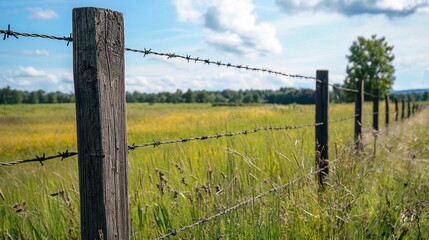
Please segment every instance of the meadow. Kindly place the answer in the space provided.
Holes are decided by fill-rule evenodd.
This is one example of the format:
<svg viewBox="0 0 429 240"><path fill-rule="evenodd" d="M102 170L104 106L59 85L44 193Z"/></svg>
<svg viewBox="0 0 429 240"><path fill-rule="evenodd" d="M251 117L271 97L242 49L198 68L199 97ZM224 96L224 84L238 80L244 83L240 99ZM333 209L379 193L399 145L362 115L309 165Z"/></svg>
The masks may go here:
<svg viewBox="0 0 429 240"><path fill-rule="evenodd" d="M215 214L272 189L277 190L203 224L177 234L173 239L429 239L429 110L425 109L411 118L396 123L392 113L389 128L384 129L384 114L380 115L381 130L375 143L371 128L372 115L364 116L364 154L354 153L353 119L330 124L330 176L325 191L319 191L315 173L315 146L314 127L276 131L263 131L246 135L141 148L129 152L129 192L132 228L131 239L152 239ZM62 160L57 159L42 164L32 163L0 168L0 239L79 239L79 197L77 156ZM240 131L269 126L297 125L315 122L314 105L266 105L231 107L215 107L203 104L127 104L128 145L164 140ZM43 154L54 155L63 150L77 151L74 104L0 105L0 162L29 158ZM331 104L330 119L334 120L355 114L352 104ZM371 113L371 103L365 105L365 113ZM295 182L282 188L278 187L291 181ZM384 111L382 103L380 113Z"/></svg>

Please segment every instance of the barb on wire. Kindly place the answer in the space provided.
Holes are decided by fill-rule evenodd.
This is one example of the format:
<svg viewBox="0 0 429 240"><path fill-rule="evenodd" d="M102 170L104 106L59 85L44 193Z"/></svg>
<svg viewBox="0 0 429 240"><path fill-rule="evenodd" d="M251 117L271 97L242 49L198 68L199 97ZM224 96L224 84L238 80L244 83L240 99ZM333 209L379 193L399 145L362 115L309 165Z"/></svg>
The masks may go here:
<svg viewBox="0 0 429 240"><path fill-rule="evenodd" d="M351 92L358 93L359 91L355 89L346 88L344 87L333 84L328 83L330 84L327 85L333 86L332 87L337 89L340 90Z"/></svg>
<svg viewBox="0 0 429 240"><path fill-rule="evenodd" d="M5 166L12 166L25 163L34 162L39 162L43 167L43 162L46 161L59 158L62 160L61 161L67 158L74 156L78 154L77 152L70 152L67 150L63 152L58 152L58 154L56 155L50 156L46 156L44 152L42 155L42 156L35 155L35 158L32 159L18 160L10 162L0 162L0 167Z"/></svg>
<svg viewBox="0 0 429 240"><path fill-rule="evenodd" d="M297 78L313 80L320 82L317 78L309 76L305 76L301 75L284 73L279 71L276 71L264 68L251 67L247 66L239 65L228 63L224 63L221 61L213 61L209 59L204 59L197 57L191 57L191 55L186 55L184 56L173 53L166 53L153 51L152 49L148 49L144 48L144 50L134 49L130 48L126 48L123 50L127 51L139 53L143 53L143 56L150 55L155 55L167 57L167 59L179 58L188 61L194 61L195 63L200 62L208 65L213 64L217 66L229 67L251 71L264 72L271 74L279 75L291 78Z"/></svg>
<svg viewBox="0 0 429 240"><path fill-rule="evenodd" d="M253 202L258 199L262 198L268 195L276 192L280 189L282 189L295 183L302 179L322 171L327 167L315 171L311 171L308 173L275 188L273 188L256 196L252 197L248 197L246 200L242 201L235 205L218 213L207 218L203 218L196 222L190 225L185 226L181 228L168 232L168 233L157 238L155 239L158 240L165 239L171 236L174 236L181 232L186 230L191 229L197 226L205 223L227 214L230 212L235 210L243 206Z"/></svg>
<svg viewBox="0 0 429 240"><path fill-rule="evenodd" d="M42 34L28 33L24 33L12 31L9 24L7 30L0 30L0 34L4 34L3 40L5 40L11 36L16 37L14 38L19 39L18 36L31 37L44 38L56 40L60 40L67 41L67 45L68 47L69 43L73 41L72 34L68 37L63 36L63 37L54 36Z"/></svg>
<svg viewBox="0 0 429 240"><path fill-rule="evenodd" d="M336 123L344 121L351 119L353 119L358 116L360 115L358 114L354 114L354 115L346 117L344 117L330 121L328 122L331 123Z"/></svg>
<svg viewBox="0 0 429 240"><path fill-rule="evenodd" d="M134 142L131 146L127 146L129 150L134 150L137 148L152 146L155 147L166 144L181 143L197 140L218 139L224 137L230 137L238 135L245 135L258 132L259 131L267 131L280 130L297 129L301 128L308 127L323 125L323 123L312 123L310 124L292 125L278 126L274 126L276 127L271 126L255 128L251 130L245 130L237 132L230 132L221 134L209 135L205 135L194 137L183 138L172 140L159 141L153 140L152 142L140 144L134 144Z"/></svg>

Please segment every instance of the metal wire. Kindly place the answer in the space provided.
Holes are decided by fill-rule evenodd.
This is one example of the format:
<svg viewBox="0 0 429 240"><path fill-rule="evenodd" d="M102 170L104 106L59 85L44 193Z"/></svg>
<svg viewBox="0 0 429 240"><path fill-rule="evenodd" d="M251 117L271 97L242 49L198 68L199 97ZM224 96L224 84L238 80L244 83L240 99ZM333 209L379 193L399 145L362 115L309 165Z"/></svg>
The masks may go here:
<svg viewBox="0 0 429 240"><path fill-rule="evenodd" d="M354 89L347 88L343 87L333 84L327 84L329 85L336 89L350 92L356 93L360 92L358 90Z"/></svg>
<svg viewBox="0 0 429 240"><path fill-rule="evenodd" d="M207 218L203 218L198 221L194 223L175 230L170 231L166 234L156 238L156 240L166 239L167 238L171 236L174 236L181 232L186 230L191 229L197 226L205 223L215 219L239 208L242 206L246 205L260 198L261 198L278 191L278 190L286 187L293 184L302 179L322 171L328 167L325 167L314 172L312 171L295 179L277 187L278 188L273 188L269 190L254 197L249 197L248 199L241 202L229 208L218 213Z"/></svg>
<svg viewBox="0 0 429 240"><path fill-rule="evenodd" d="M365 93L363 94L369 96L373 98L377 98L378 96L364 91L363 93Z"/></svg>
<svg viewBox="0 0 429 240"><path fill-rule="evenodd" d="M255 128L251 130L245 130L237 132L231 132L220 134L199 136L195 137L183 138L172 140L159 141L153 140L153 142L140 144L134 144L134 142L131 146L127 146L129 150L134 150L137 148L152 146L155 147L166 144L181 143L198 140L217 139L224 137L230 137L238 135L245 135L255 133L261 131L285 130L292 129L297 129L301 128L308 127L323 125L323 123L313 123L309 124L293 125L278 126L274 127L270 126L265 127Z"/></svg>
<svg viewBox="0 0 429 240"><path fill-rule="evenodd" d="M188 61L200 62L206 64L212 64L229 68L229 67L233 68L246 70L251 71L257 71L265 72L271 74L279 75L291 78L295 78L308 79L314 80L318 82L322 82L314 77L300 75L294 74L290 74L265 68L254 67L250 67L246 65L241 65L228 63L224 63L221 61L213 61L209 59L205 59L197 57L191 57L191 55L185 55L187 56L180 55L173 53L166 53L153 51L149 49L144 48L144 50L134 49L130 48L126 48L123 50L133 52L140 53L144 54L144 58L147 55L155 55L167 57L167 59L178 58L183 59Z"/></svg>
<svg viewBox="0 0 429 240"><path fill-rule="evenodd" d="M45 156L45 153L40 157L36 155L35 158L32 159L18 160L10 162L0 162L0 167L5 166L12 166L25 163L34 162L39 162L43 167L43 162L46 161L54 159L61 158L61 161L72 156L74 156L78 154L77 152L70 152L67 150L64 152L58 152L58 155L49 156Z"/></svg>
<svg viewBox="0 0 429 240"><path fill-rule="evenodd" d="M351 116L350 116L337 119L330 121L328 122L331 123L336 123L344 121L351 119L353 119L361 114L356 114Z"/></svg>
<svg viewBox="0 0 429 240"><path fill-rule="evenodd" d="M7 30L0 30L0 34L4 34L3 40L5 40L11 36L16 37L14 38L19 39L18 36L31 37L44 38L56 40L60 40L67 41L67 45L68 47L69 43L73 41L72 35L71 33L69 37L61 37L48 35L42 34L26 33L16 32L11 30L10 27L10 23Z"/></svg>

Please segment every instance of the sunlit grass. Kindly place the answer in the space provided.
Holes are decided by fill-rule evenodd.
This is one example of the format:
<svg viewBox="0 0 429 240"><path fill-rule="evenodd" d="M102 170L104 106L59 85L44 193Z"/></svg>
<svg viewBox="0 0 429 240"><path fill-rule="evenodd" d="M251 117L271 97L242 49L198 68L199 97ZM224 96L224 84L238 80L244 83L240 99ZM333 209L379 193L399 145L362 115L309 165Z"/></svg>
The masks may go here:
<svg viewBox="0 0 429 240"><path fill-rule="evenodd" d="M382 129L377 141L377 158L372 157L374 138L368 129L372 124L372 115L364 115L364 126L367 130L364 139L366 153L357 156L353 151L353 119L330 125L330 161L331 171L327 189L320 194L315 176L309 177L212 221L177 235L182 239L287 239L375 239L405 236L412 239L429 237L428 209L422 205L428 204L428 164L423 161L429 157L428 111L401 123L395 123L393 113L390 117L391 124L388 133ZM154 238L217 213L240 202L276 187L314 170L314 127L294 130L262 131L254 134L137 149L129 153L129 192L131 204L132 239ZM46 162L43 167L38 162L0 169L0 238L23 239L68 239L79 238L79 201L77 157ZM176 105L166 104L127 104L128 145L148 142L248 130L258 127L314 123L314 105L267 105L240 107L213 107L209 105L189 104ZM24 105L0 107L0 161L10 161L44 154L51 155L66 149L76 150L76 136L74 104L58 105ZM353 115L354 109L352 104L337 104L330 107L330 120ZM384 127L384 104L380 104L380 126ZM372 111L372 104L365 104L365 114Z"/></svg>

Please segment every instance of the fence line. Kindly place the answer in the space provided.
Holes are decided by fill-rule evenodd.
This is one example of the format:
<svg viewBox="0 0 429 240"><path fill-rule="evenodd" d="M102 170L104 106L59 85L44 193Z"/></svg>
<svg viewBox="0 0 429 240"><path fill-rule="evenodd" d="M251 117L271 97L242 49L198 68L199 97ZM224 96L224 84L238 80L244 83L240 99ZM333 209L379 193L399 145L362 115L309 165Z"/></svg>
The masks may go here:
<svg viewBox="0 0 429 240"><path fill-rule="evenodd" d="M5 40L11 36L16 37L14 38L19 39L18 36L30 37L43 38L57 40L67 41L67 47L73 40L71 33L69 37L62 36L64 37L62 37L54 36L42 34L28 33L24 33L12 31L10 28L10 23L7 30L0 30L0 34L4 34L3 40Z"/></svg>
<svg viewBox="0 0 429 240"><path fill-rule="evenodd" d="M123 44L123 27L115 28L105 19L108 14L114 16L117 26L123 26L122 13L96 8L81 8L73 10L74 54L86 57L74 58L74 71L81 76L85 75L85 80L82 76L75 79L75 88L90 89L91 86L83 85L78 87L76 83L92 80L96 77L95 71L105 74L112 71L122 73L122 76L118 77L122 88L124 84L123 69L123 57L124 51L140 53L144 55L154 55L164 57L168 59L176 58L205 64L258 72L264 72L288 77L315 80L316 84L316 94L325 102L322 107L316 107L316 119L318 115L323 115L323 120L317 120L316 123L275 127L270 126L236 132L160 141L127 146L126 138L119 139L119 143L131 150L138 148L151 146L156 147L163 144L182 143L197 140L202 140L240 135L246 135L260 131L296 129L307 127L316 127L316 157L317 171L312 171L280 186L269 190L254 197L247 198L243 201L210 217L201 219L193 224L171 231L156 239L163 239L215 219L267 195L273 193L306 177L316 173L324 177L328 175L328 127L329 123L336 123L355 118L355 141L358 146L362 140L362 104L364 95L371 96L374 102L372 114L374 117L372 129L378 129L378 107L379 95L377 90L374 94L365 92L362 81L357 81L357 90L329 84L327 70L317 71L316 77L290 74L265 68L253 67L228 63L173 53L165 53L144 49L144 50L125 48ZM129 221L127 183L127 158L126 149L122 149L125 156L113 155L112 160L122 172L120 176L116 176L104 163L105 153L96 148L91 148L107 139L110 144L117 141L117 136L125 132L119 131L107 137L100 134L98 139L84 138L79 141L79 133L88 135L91 131L98 132L106 131L109 127L110 121L104 125L92 126L88 119L99 118L97 111L88 111L88 114L78 121L78 146L88 144L92 152L82 152L79 156L79 178L81 191L81 215L86 217L81 218L81 237L92 236L97 230L101 239L106 233L106 238L113 238L118 236L116 230L120 229L122 238L129 237ZM340 90L357 93L354 115L329 121L329 98L328 85ZM30 162L39 162L43 166L44 161L59 158L63 159L79 154L75 152L70 152L66 151L53 156L47 156L43 153L42 157L37 156L33 159L19 160L0 164L0 166L10 166ZM12 31L9 25L7 30L0 30L0 34L4 34L3 40L12 36L18 39L18 36L44 38L67 41L67 45L73 41L73 37L60 37L41 34L22 33ZM91 13L99 12L102 17L101 21L106 21L106 27L115 32L107 37L105 32L89 31L81 25L86 25L97 28L101 26ZM96 51L91 47L86 48L77 46L88 46L88 38L109 37L104 46L95 45ZM106 55L119 52L122 56L114 61L106 65L99 51L106 51ZM119 204L119 208L107 211L104 203L102 214L97 213L99 207L98 203L108 199L113 207ZM112 119L122 127L126 125L126 119L122 113L114 112L119 117ZM104 89L98 86L97 91L101 91L105 97L112 92L118 96L118 89L114 88ZM91 59L98 63L96 68L88 71L84 58ZM112 99L112 103L123 108L125 103L124 96ZM82 103L93 97L84 98L85 91L75 91ZM104 168L95 170L87 167L94 160ZM97 194L89 195L87 189L96 189L101 193L109 193L110 195ZM105 176L105 174L113 174L114 182L109 177L103 178L93 177L92 172L99 176ZM324 143L319 142L320 136L326 136ZM410 117L410 101L408 101L408 117ZM98 106L93 107L107 111L106 108ZM318 135L317 130L324 129L323 133ZM119 187L121 187L121 191L110 191ZM86 204L82 199L86 199L92 204ZM402 119L404 116L404 99L403 103ZM322 152L326 153L326 157L321 157ZM108 212L108 216L100 216ZM82 190L83 184L87 187ZM81 146L78 150L85 149ZM325 181L320 181L322 186ZM107 155L113 153L107 151ZM92 40L91 44L97 42ZM91 172L86 172L89 168Z"/></svg>
<svg viewBox="0 0 429 240"><path fill-rule="evenodd" d="M63 152L58 152L58 155L49 156L45 156L45 153L43 153L41 157L40 157L36 155L35 158L32 159L18 160L10 162L0 162L0 167L5 166L12 166L25 163L34 162L39 162L43 167L43 162L46 161L54 159L61 159L61 161L72 156L74 156L78 154L77 152L70 152L67 150Z"/></svg>
<svg viewBox="0 0 429 240"><path fill-rule="evenodd" d="M224 63L221 61L213 61L209 59L205 59L198 57L191 57L191 55L180 55L173 53L166 53L154 51L144 48L144 50L129 48L124 48L124 52L125 51L140 53L144 54L144 56L149 55L153 55L164 56L168 59L177 58L183 59L188 61L200 62L206 64L212 64L229 68L229 67L233 68L246 70L250 71L265 72L271 74L279 75L291 78L309 79L317 81L319 80L314 77L295 74L291 74L282 72L260 67L250 67L246 65L242 65L229 63ZM4 34L4 40L10 36L12 36L18 39L18 36L31 37L44 38L56 40L62 40L67 41L67 47L73 40L71 33L69 37L61 37L42 34L29 33L25 33L17 32L10 30L10 25L8 25L8 30L0 30L0 34Z"/></svg>
<svg viewBox="0 0 429 240"><path fill-rule="evenodd" d="M221 134L209 135L205 135L194 137L183 138L171 140L158 141L154 140L153 142L140 144L133 144L127 148L130 150L134 150L138 148L146 147L150 146L157 147L161 145L177 143L183 143L197 140L218 139L224 137L230 137L240 135L246 135L254 133L261 131L269 131L290 130L323 125L325 123L311 123L307 124L295 125L273 126L269 126L256 128L249 130L245 130L237 132L230 132ZM55 159L59 159L63 160L73 156L78 155L78 152L70 152L67 150L63 152L58 152L58 155L49 156L45 156L45 153L40 157L36 155L36 157L32 159L19 160L8 162L0 162L0 167L5 166L12 166L25 163L36 162L40 162L42 166L44 161ZM328 122L330 123L335 123L345 121L353 118L357 115L350 116L341 118L334 120Z"/></svg>
<svg viewBox="0 0 429 240"><path fill-rule="evenodd" d="M221 61L213 61L209 59L205 59L197 57L191 57L191 55L185 55L187 56L180 55L173 53L166 53L153 51L150 49L143 48L145 49L143 50L128 48L123 49L127 51L139 53L144 54L143 56L150 55L155 55L167 57L169 59L177 58L186 60L188 63L189 61L200 62L206 64L211 64L225 67L229 68L229 67L238 69L242 69L250 71L265 72L272 74L279 75L291 78L295 78L308 79L319 81L317 78L313 77L294 74L290 74L265 68L255 67L250 67L246 65L241 65L228 63L224 63Z"/></svg>
<svg viewBox="0 0 429 240"><path fill-rule="evenodd" d="M197 226L205 223L215 219L226 214L252 202L256 200L278 191L280 189L284 188L297 182L302 179L325 170L324 168L320 169L316 170L318 171L310 171L310 172L295 179L279 186L275 188L273 188L265 192L261 193L254 197L250 197L246 200L239 203L225 210L218 212L218 213L207 218L203 218L198 221L191 224L175 230L171 231L166 234L156 238L156 240L166 239L167 238L171 236L174 236L183 231L194 228Z"/></svg>
<svg viewBox="0 0 429 240"><path fill-rule="evenodd" d="M269 126L265 127L255 128L251 130L245 130L237 132L230 132L221 134L209 135L204 135L195 137L183 138L172 140L158 141L154 140L153 142L140 144L133 144L127 148L130 150L134 150L137 148L152 146L155 147L166 144L181 143L197 140L218 139L224 137L230 137L240 135L246 135L254 133L261 131L275 131L282 130L297 129L301 128L319 126L324 124L322 123L311 123L307 124L278 126L276 127Z"/></svg>

